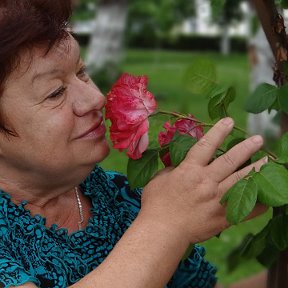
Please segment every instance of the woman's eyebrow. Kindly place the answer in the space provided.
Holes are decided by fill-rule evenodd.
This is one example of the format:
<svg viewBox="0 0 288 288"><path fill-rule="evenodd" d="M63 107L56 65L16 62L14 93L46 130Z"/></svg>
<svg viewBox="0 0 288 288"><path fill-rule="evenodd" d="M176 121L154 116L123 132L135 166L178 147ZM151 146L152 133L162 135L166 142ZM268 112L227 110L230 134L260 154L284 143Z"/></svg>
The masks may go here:
<svg viewBox="0 0 288 288"><path fill-rule="evenodd" d="M62 71L59 69L51 69L53 70L49 70L44 72L35 73L35 76L34 74L31 81L33 85L34 81L35 83L35 80L39 80L37 79L42 78L49 75L49 76L51 75L58 74Z"/></svg>

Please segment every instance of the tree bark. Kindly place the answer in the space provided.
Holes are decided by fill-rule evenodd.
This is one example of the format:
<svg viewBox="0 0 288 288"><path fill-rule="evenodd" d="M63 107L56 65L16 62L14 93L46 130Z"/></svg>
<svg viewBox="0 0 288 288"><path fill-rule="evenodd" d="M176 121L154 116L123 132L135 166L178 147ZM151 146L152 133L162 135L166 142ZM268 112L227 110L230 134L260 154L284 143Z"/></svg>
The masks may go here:
<svg viewBox="0 0 288 288"><path fill-rule="evenodd" d="M120 62L122 57L124 33L125 32L128 9L128 0L102 0L98 7L95 19L95 27L88 46L87 57L86 62L89 68L94 71L98 71L104 67L107 63L116 65Z"/></svg>
<svg viewBox="0 0 288 288"><path fill-rule="evenodd" d="M277 74L280 75L280 78L274 76L276 84L279 86L283 85L287 80L283 70L283 62L288 60L279 55L279 48L282 47L284 48L284 52L287 58L287 38L286 34L285 29L281 30L281 31L277 29L276 22L278 18L279 13L275 5L275 1L271 0L250 0L254 5L256 11L274 55ZM270 268L268 273L267 288L281 288L288 287L288 251L280 252L280 256L276 263ZM282 113L281 118L281 129L282 133L287 132L288 130L288 118L287 114ZM281 208L274 208L274 215L277 215L280 211Z"/></svg>
<svg viewBox="0 0 288 288"><path fill-rule="evenodd" d="M221 54L224 55L228 55L230 52L230 40L229 29L229 25L227 24L222 26L221 37L221 48L220 46Z"/></svg>

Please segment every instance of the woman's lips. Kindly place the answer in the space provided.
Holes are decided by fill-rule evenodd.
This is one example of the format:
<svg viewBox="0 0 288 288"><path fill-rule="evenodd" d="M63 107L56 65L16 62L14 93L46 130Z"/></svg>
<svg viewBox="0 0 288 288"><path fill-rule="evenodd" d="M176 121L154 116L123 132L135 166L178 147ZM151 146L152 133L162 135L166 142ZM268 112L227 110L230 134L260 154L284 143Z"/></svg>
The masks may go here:
<svg viewBox="0 0 288 288"><path fill-rule="evenodd" d="M92 139L99 138L104 136L106 132L106 128L103 120L99 123L101 124L96 125L90 129L85 133L79 137L77 137L82 139L85 138Z"/></svg>

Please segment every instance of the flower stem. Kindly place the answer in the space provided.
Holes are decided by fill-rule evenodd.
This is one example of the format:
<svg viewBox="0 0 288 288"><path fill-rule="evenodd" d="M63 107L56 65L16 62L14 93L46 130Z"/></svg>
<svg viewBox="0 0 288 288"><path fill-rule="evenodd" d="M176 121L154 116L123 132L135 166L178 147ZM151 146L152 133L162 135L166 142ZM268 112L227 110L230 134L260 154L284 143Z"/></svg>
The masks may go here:
<svg viewBox="0 0 288 288"><path fill-rule="evenodd" d="M176 112L167 111L163 110L158 110L158 111L150 115L150 117L152 117L160 114L164 115L168 115L174 117L182 119L186 119L191 120L197 123L199 123L199 125L207 127L213 127L214 125L215 124L206 123L196 119L187 115ZM275 161L277 157L271 152L264 148L261 150L266 153L270 158L273 161ZM237 126L234 126L233 130L234 129L242 133L247 136L248 136L248 133L243 129Z"/></svg>
<svg viewBox="0 0 288 288"><path fill-rule="evenodd" d="M215 124L206 123L202 121L196 119L192 117L190 117L186 115L175 112L173 112L162 110L158 110L158 111L154 113L151 115L149 116L155 116L159 114L168 115L182 119L188 119L200 124L206 127L213 127L214 125ZM234 129L238 131L242 132L242 133L247 135L247 132L243 129L237 126L234 126Z"/></svg>

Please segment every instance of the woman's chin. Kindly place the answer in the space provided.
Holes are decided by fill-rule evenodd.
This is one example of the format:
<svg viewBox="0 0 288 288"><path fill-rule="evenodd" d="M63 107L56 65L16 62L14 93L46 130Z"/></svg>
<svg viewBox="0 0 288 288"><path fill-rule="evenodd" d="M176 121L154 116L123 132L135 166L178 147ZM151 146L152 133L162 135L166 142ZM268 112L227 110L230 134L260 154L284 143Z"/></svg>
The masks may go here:
<svg viewBox="0 0 288 288"><path fill-rule="evenodd" d="M97 146L96 150L95 159L96 161L94 162L98 163L102 161L108 156L110 152L110 148L108 143L106 139L102 142L102 143L101 147Z"/></svg>

